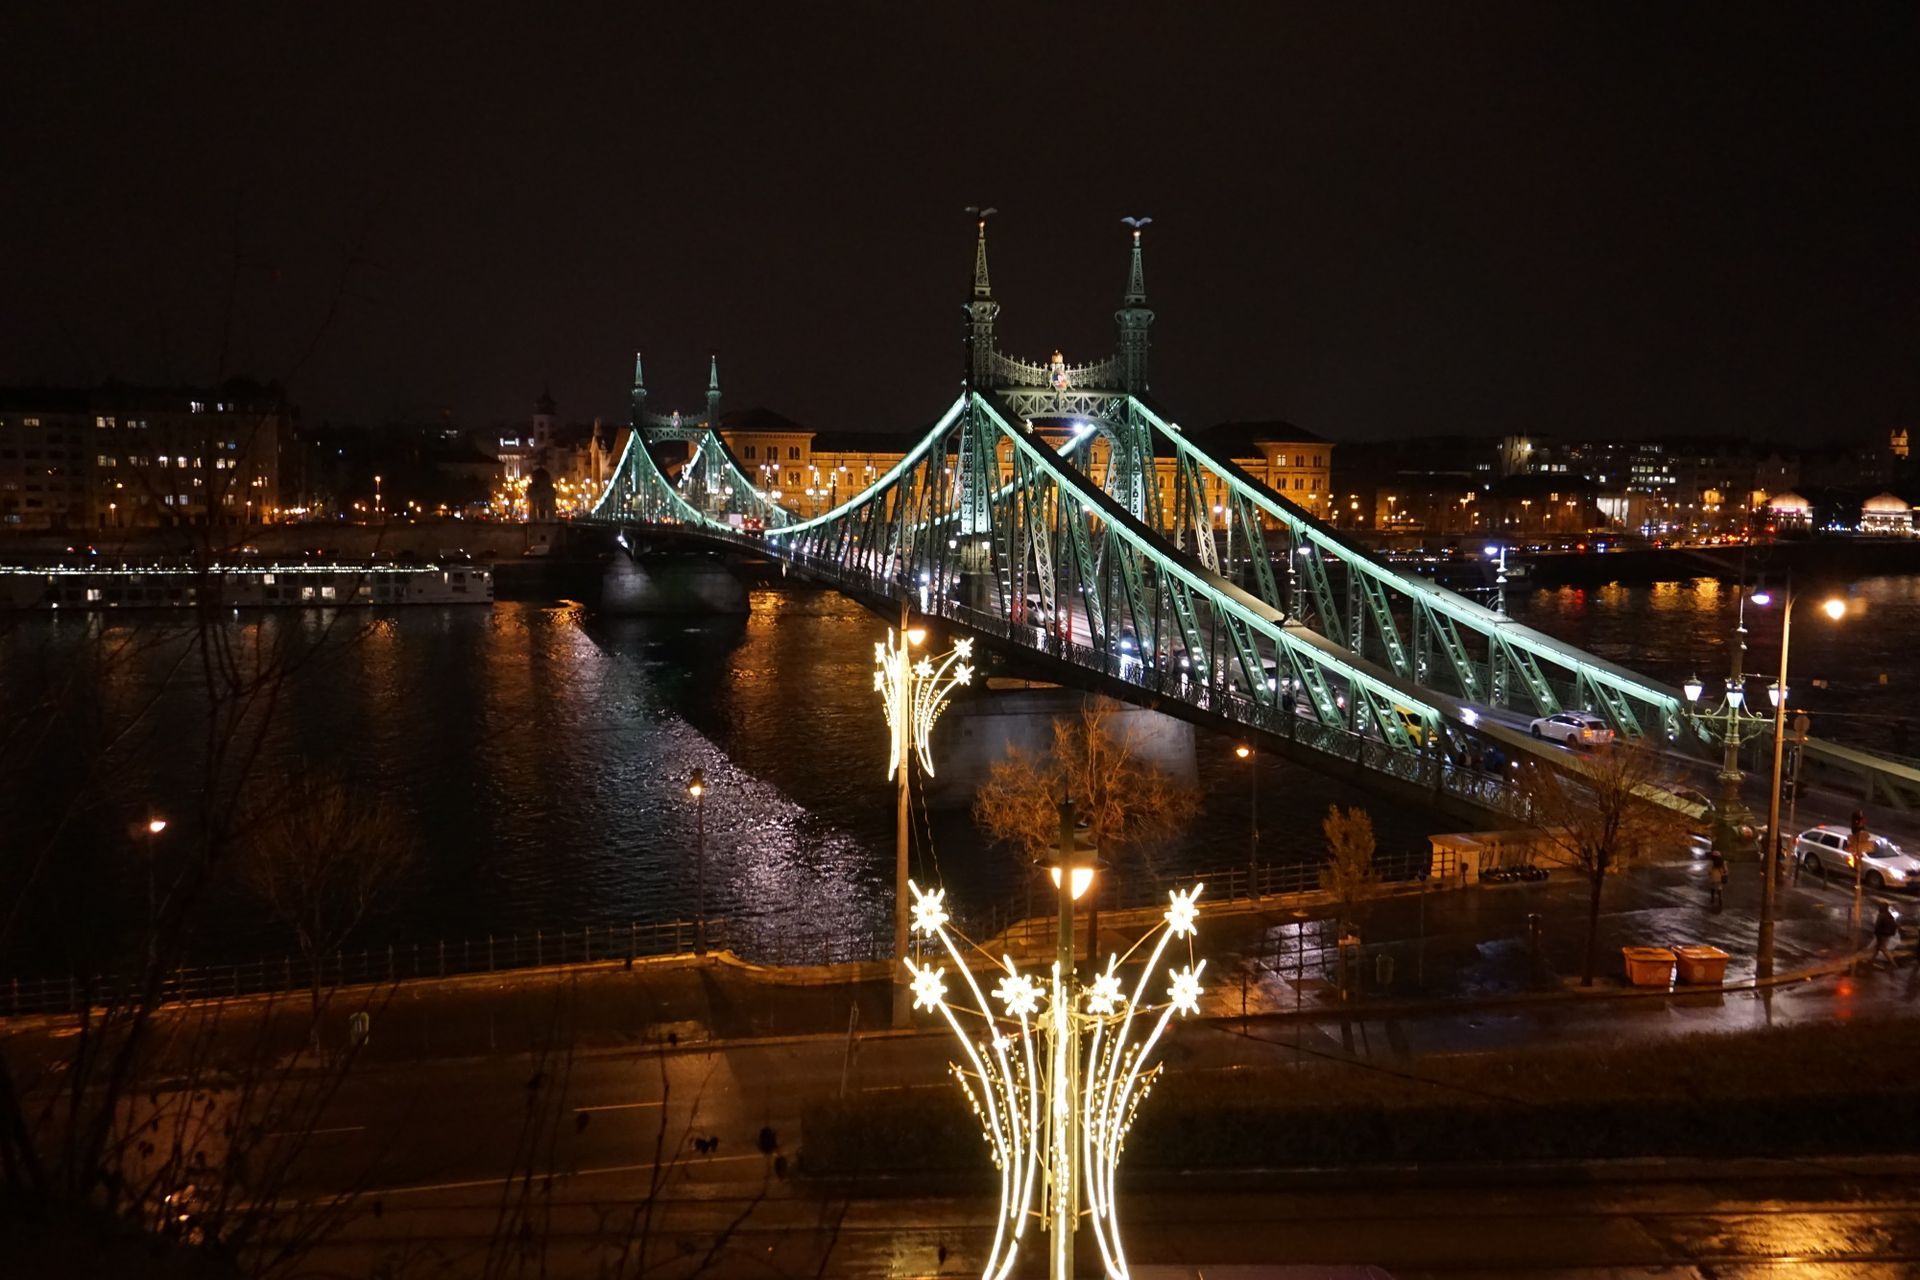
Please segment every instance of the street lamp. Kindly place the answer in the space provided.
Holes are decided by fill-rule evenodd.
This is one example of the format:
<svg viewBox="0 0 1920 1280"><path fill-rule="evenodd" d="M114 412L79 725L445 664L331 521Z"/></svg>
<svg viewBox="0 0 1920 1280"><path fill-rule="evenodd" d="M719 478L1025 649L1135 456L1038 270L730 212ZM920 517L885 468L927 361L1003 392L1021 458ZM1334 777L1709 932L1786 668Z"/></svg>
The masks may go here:
<svg viewBox="0 0 1920 1280"><path fill-rule="evenodd" d="M890 736L890 753L887 776L896 781L896 849L894 953L897 960L906 960L908 938L910 787L912 758L917 757L926 776L935 774L929 746L930 733L954 687L971 682L971 639L956 640L952 650L937 661L923 656L916 663L912 651L927 640L925 627L910 626L904 605L899 637L890 629L886 643L876 642L873 688L881 694ZM905 1025L909 1012L906 988L895 982L892 1017L896 1026Z"/></svg>
<svg viewBox="0 0 1920 1280"><path fill-rule="evenodd" d="M698 957L706 955L706 931L704 855L704 798L707 788L702 767L695 767L688 778L687 792L694 799L696 811L696 896L695 952Z"/></svg>
<svg viewBox="0 0 1920 1280"><path fill-rule="evenodd" d="M906 960L916 1007L939 1013L958 1041L967 1062L951 1069L977 1116L999 1172L1001 1200L983 1275L1002 1278L1014 1270L1025 1231L1038 1222L1049 1234L1049 1280L1073 1280L1074 1235L1083 1223L1092 1231L1107 1276L1128 1275L1115 1207L1116 1163L1136 1109L1160 1072L1146 1065L1173 1016L1197 1013L1204 965L1191 954L1201 885L1171 892L1160 922L1133 946L1150 952L1128 995L1113 954L1089 984L1078 983L1074 973L1073 900L1093 882L1092 852L1080 850L1074 836L1071 803L1061 804L1061 847L1050 870L1058 891L1060 925L1052 971L1044 981L1022 972L1010 957L989 955L949 925L941 891L924 891L912 883L914 930L937 942L967 998L958 1001L964 1027L946 993L947 964ZM1186 966L1169 971L1164 1003L1149 1003L1148 988L1174 940L1187 942ZM961 944L1001 975L993 991L998 1009L983 992ZM1151 1027L1140 1042L1131 1038L1144 1019Z"/></svg>
<svg viewBox="0 0 1920 1280"><path fill-rule="evenodd" d="M1258 769L1259 759L1257 751L1248 743L1240 743L1234 749L1235 756L1250 765L1250 843L1248 896L1250 901L1256 897L1255 880L1257 874L1259 835L1258 812Z"/></svg>
<svg viewBox="0 0 1920 1280"><path fill-rule="evenodd" d="M1785 735L1785 721L1788 708L1788 670L1792 616L1796 597L1789 576L1782 616L1779 668L1773 720L1773 744L1767 847L1764 858L1761 908L1755 976L1762 979L1771 977L1773 970L1774 916L1775 887L1781 848L1780 811ZM1832 596L1821 604L1822 610L1830 620L1839 621L1847 611L1846 600ZM1856 888L1855 913L1857 920L1861 882L1860 859L1857 853L1854 858ZM1753 603L1764 607L1772 602L1772 594L1762 589L1752 594Z"/></svg>
<svg viewBox="0 0 1920 1280"><path fill-rule="evenodd" d="M156 838L168 828L168 820L151 814L144 827L147 839L146 871L148 960L151 966L157 954L157 913L155 880Z"/></svg>
<svg viewBox="0 0 1920 1280"><path fill-rule="evenodd" d="M1716 776L1721 785L1721 805L1723 816L1729 824L1737 825L1745 811L1740 799L1740 788L1743 781L1740 759L1742 712L1745 696L1744 656L1748 631L1744 622L1744 609L1748 598L1763 606L1769 598L1763 590L1740 596L1733 643L1730 647L1730 673L1725 683L1725 712L1698 712L1701 719L1725 721L1722 767ZM1682 687L1690 704L1696 703L1705 688L1696 675Z"/></svg>

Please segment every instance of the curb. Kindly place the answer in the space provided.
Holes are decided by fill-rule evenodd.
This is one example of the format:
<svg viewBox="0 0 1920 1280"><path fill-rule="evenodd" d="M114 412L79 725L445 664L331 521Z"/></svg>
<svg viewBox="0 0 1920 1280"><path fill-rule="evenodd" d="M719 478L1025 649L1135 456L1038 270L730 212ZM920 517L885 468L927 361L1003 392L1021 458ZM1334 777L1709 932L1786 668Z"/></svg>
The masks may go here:
<svg viewBox="0 0 1920 1280"><path fill-rule="evenodd" d="M1567 988L1456 1000L1402 1001L1371 1003L1360 1000L1346 1004L1260 1012L1209 1015L1209 1023L1324 1021L1330 1018L1440 1014L1563 1003L1595 1003L1613 1000L1659 1000L1771 990L1844 973L1873 952L1869 946L1848 955L1763 980L1756 978L1712 985L1683 986L1676 984L1662 988Z"/></svg>

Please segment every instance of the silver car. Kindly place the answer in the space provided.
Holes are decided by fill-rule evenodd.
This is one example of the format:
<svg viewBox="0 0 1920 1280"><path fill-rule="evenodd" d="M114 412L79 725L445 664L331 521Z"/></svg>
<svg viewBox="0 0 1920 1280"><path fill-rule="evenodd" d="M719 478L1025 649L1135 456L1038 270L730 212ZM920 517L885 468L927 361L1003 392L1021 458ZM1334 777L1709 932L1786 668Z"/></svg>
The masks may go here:
<svg viewBox="0 0 1920 1280"><path fill-rule="evenodd" d="M1530 733L1536 738L1550 739L1574 747L1606 745L1614 739L1614 732L1607 722L1593 713L1581 711L1565 711L1533 720L1530 725Z"/></svg>
<svg viewBox="0 0 1920 1280"><path fill-rule="evenodd" d="M1834 825L1821 825L1802 832L1795 841L1795 854L1805 871L1851 880L1853 873L1853 855L1847 849L1850 833L1846 828ZM1920 887L1920 861L1883 836L1871 835L1871 848L1863 855L1861 879L1868 890L1894 889L1903 890Z"/></svg>

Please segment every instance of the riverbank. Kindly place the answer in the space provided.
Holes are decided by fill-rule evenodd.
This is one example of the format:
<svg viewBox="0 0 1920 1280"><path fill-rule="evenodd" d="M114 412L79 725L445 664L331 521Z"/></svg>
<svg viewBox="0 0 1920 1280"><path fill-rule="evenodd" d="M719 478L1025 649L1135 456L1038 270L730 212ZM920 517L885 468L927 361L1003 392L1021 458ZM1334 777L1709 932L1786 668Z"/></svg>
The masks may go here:
<svg viewBox="0 0 1920 1280"><path fill-rule="evenodd" d="M1790 572L1808 589L1876 576L1920 573L1920 538L1888 539L1834 537L1780 540L1744 548L1736 546L1647 548L1582 554L1552 553L1514 557L1528 569L1524 587L1601 586L1611 583L1634 584L1709 578L1727 581L1770 579L1779 582Z"/></svg>

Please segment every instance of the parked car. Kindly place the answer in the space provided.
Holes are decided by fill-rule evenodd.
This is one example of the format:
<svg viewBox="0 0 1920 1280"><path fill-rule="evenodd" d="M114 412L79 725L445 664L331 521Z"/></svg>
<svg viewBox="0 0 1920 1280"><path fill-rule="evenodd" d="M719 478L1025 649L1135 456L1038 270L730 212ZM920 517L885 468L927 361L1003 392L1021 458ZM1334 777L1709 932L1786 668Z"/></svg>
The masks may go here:
<svg viewBox="0 0 1920 1280"><path fill-rule="evenodd" d="M1796 839L1794 851L1804 870L1816 874L1827 874L1851 880L1854 855L1847 850L1850 831L1842 826L1822 824L1803 832ZM1872 846L1863 856L1862 883L1869 890L1920 888L1920 860L1883 836L1871 835Z"/></svg>
<svg viewBox="0 0 1920 1280"><path fill-rule="evenodd" d="M1533 720L1529 726L1533 737L1553 740L1572 747L1607 745L1613 741L1614 731L1603 719L1593 713L1581 711L1565 711Z"/></svg>

